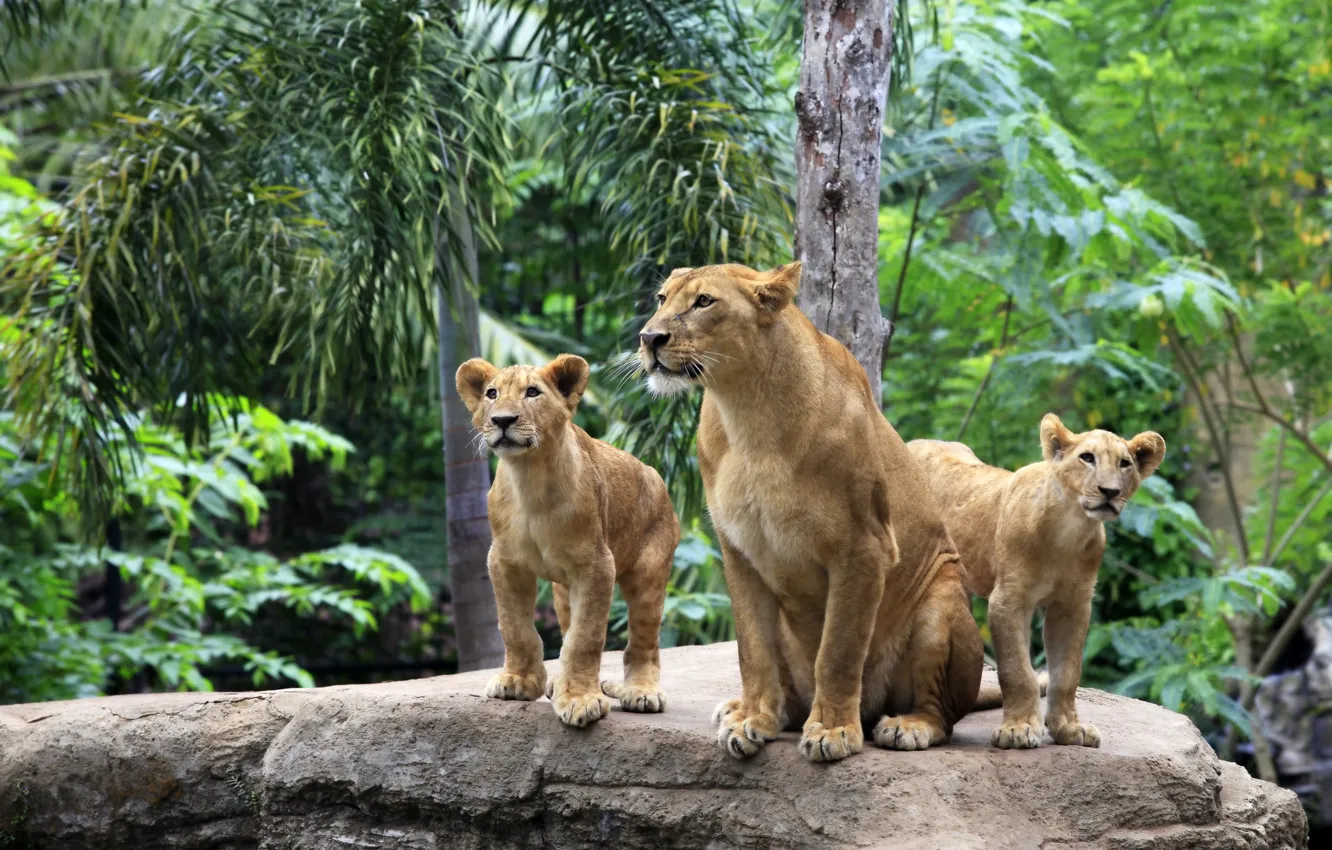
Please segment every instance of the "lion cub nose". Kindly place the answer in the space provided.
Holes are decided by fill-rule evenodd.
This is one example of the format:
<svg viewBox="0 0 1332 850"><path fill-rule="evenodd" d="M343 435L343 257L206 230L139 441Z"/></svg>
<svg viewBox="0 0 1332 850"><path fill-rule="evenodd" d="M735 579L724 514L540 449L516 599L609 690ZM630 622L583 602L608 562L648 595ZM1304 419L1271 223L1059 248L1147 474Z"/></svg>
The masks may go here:
<svg viewBox="0 0 1332 850"><path fill-rule="evenodd" d="M1108 499L1112 499L1119 495L1122 491L1116 488L1098 487L1101 494Z"/></svg>
<svg viewBox="0 0 1332 850"><path fill-rule="evenodd" d="M502 430L513 424L519 417L515 415L495 415L490 418L493 424Z"/></svg>
<svg viewBox="0 0 1332 850"><path fill-rule="evenodd" d="M668 342L670 338L670 334L665 332L645 331L639 334L641 343L649 350L654 351L660 348Z"/></svg>

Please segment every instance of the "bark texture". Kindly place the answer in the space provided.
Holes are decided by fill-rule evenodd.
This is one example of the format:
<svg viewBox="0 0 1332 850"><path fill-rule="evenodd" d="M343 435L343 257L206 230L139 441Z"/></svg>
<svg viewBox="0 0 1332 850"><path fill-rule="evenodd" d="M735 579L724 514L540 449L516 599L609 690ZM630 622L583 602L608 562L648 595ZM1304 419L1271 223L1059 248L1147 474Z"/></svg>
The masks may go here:
<svg viewBox="0 0 1332 850"><path fill-rule="evenodd" d="M455 390L455 374L462 361L480 353L477 301L473 293L464 286L455 286L447 296L441 287L438 302L440 380L446 487L447 540L453 616L460 672L499 666L503 663L504 652L493 589L488 572L487 558L491 540L487 504L490 475L488 461L474 449L471 417ZM476 248L469 223L461 220L456 227L469 280L477 280ZM454 262L454 254L444 251L443 262Z"/></svg>
<svg viewBox="0 0 1332 850"><path fill-rule="evenodd" d="M877 275L878 212L880 189L881 133L890 71L894 0L807 0L800 84L795 103L799 126L796 144L797 184L796 237L798 257L803 265L799 306L819 328L847 346L867 372L875 399L881 398L882 351L887 327L880 308Z"/></svg>

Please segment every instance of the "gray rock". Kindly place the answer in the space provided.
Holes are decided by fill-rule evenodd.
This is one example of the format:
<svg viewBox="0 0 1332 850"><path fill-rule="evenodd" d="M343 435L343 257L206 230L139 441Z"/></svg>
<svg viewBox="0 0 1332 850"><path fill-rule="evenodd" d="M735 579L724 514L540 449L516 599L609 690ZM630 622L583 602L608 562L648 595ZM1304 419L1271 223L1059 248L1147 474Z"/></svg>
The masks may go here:
<svg viewBox="0 0 1332 850"><path fill-rule="evenodd" d="M735 644L664 651L662 680L671 702L663 715L635 715L617 711L585 731L560 725L547 702L517 703L483 699L486 672L376 685L257 693L145 695L0 708L0 846L46 850L269 850L493 848L891 848L966 850L973 848L1266 849L1307 847L1307 821L1294 793L1250 778L1240 767L1219 761L1189 719L1149 704L1086 689L1079 694L1084 718L1101 727L1102 749L1045 746L1036 751L999 751L987 745L998 711L967 716L950 745L914 754L873 749L835 765L811 765L797 753L794 734L771 743L751 762L735 762L717 748L710 717L715 703L739 692ZM621 659L606 655L604 673L618 676Z"/></svg>

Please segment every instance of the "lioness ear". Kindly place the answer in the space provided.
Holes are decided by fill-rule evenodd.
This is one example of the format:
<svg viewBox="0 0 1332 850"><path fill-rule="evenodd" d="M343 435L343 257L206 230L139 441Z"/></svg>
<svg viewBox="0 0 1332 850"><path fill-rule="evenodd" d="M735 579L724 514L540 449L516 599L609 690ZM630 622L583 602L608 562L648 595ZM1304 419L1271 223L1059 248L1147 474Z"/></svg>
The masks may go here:
<svg viewBox="0 0 1332 850"><path fill-rule="evenodd" d="M571 412L576 408L587 385L589 376L589 366L583 358L569 354L561 354L548 364L543 371L545 378L563 397Z"/></svg>
<svg viewBox="0 0 1332 850"><path fill-rule="evenodd" d="M1040 438L1043 456L1047 462L1061 459L1064 452L1073 441L1074 436L1063 424L1059 417L1052 413L1044 415L1040 425Z"/></svg>
<svg viewBox="0 0 1332 850"><path fill-rule="evenodd" d="M1153 474L1160 465L1164 458L1166 450L1165 440L1155 432L1141 432L1129 441L1129 449L1133 455L1141 476L1145 478Z"/></svg>
<svg viewBox="0 0 1332 850"><path fill-rule="evenodd" d="M470 412L475 412L480 405L485 386L492 380L499 370L493 365L481 358L473 358L463 363L458 369L455 379L458 394Z"/></svg>
<svg viewBox="0 0 1332 850"><path fill-rule="evenodd" d="M774 312L782 309L792 302L798 293L802 267L800 260L795 262L774 268L761 277L755 290L760 306L767 311Z"/></svg>

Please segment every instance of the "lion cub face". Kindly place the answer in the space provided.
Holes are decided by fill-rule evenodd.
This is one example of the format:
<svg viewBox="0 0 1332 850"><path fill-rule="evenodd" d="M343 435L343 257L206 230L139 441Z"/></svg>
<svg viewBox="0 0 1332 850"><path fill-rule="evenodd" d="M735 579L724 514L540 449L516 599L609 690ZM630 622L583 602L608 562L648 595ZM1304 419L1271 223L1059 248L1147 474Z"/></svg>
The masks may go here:
<svg viewBox="0 0 1332 850"><path fill-rule="evenodd" d="M662 285L657 295L658 308L640 334L639 360L653 394L672 395L685 392L697 384L709 385L712 376L722 379L752 365L747 362L756 337L779 311L791 304L798 290L801 264L796 262L763 273L737 264L675 269Z"/></svg>
<svg viewBox="0 0 1332 850"><path fill-rule="evenodd" d="M588 364L580 357L564 354L542 367L515 365L501 370L481 358L471 359L461 365L456 375L457 392L472 415L473 424L489 450L502 457L521 455L537 449L545 437L568 425L586 388L589 372Z"/></svg>
<svg viewBox="0 0 1332 850"><path fill-rule="evenodd" d="M1163 460L1166 448L1164 439L1155 432L1143 432L1128 440L1102 429L1078 434L1071 433L1055 414L1047 414L1041 422L1040 435L1044 457L1059 482L1090 518L1103 522L1115 519L1145 478L1153 474Z"/></svg>

